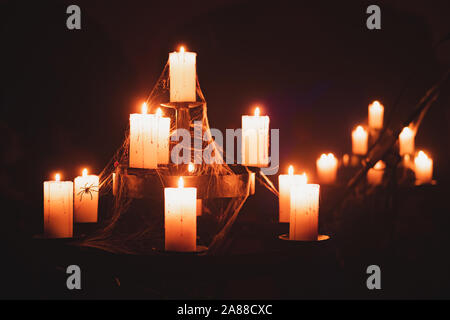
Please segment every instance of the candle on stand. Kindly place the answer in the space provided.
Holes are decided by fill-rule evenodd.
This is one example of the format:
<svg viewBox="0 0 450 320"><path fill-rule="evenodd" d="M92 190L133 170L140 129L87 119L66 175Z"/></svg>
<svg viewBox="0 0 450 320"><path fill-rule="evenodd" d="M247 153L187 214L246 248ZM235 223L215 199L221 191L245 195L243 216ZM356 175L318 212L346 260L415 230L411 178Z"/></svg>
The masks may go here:
<svg viewBox="0 0 450 320"><path fill-rule="evenodd" d="M316 166L318 177L319 182L325 184L332 184L336 182L337 170L337 164L338 164L337 160L333 154L329 153L330 154L322 154L316 162Z"/></svg>
<svg viewBox="0 0 450 320"><path fill-rule="evenodd" d="M319 203L319 197L320 185L316 184L307 184L307 179L306 174L303 174L303 179L298 183L294 183L291 188L290 207L290 215L289 240L305 241L318 241L318 225Z"/></svg>
<svg viewBox="0 0 450 320"><path fill-rule="evenodd" d="M141 114L130 114L130 141L129 164L131 168L139 168L152 169L157 168L157 164L167 164L169 161L169 149L170 127L170 118L161 116L161 112L160 108L155 114L147 114L147 104L144 102L142 106L142 110Z"/></svg>
<svg viewBox="0 0 450 320"><path fill-rule="evenodd" d="M294 169L292 165L288 169L288 174L279 175L279 223L289 223L290 219L290 207L291 203L290 201L291 193L290 193L292 185L295 184L301 183L302 179L304 179L305 175L294 175Z"/></svg>
<svg viewBox="0 0 450 320"><path fill-rule="evenodd" d="M188 252L192 252L196 251L196 206L197 188L184 188L184 185L182 177L180 177L177 188L164 188L165 204L165 251Z"/></svg>
<svg viewBox="0 0 450 320"><path fill-rule="evenodd" d="M257 106L254 116L246 115L242 116L242 141L241 146L242 164L245 166L264 167L268 166L269 160L268 156L269 144L269 116L260 116L260 110Z"/></svg>
<svg viewBox="0 0 450 320"><path fill-rule="evenodd" d="M379 160L374 166L374 167L369 169L367 173L367 180L369 184L374 185L380 185L382 182L383 176L384 174L385 164L383 161Z"/></svg>
<svg viewBox="0 0 450 320"><path fill-rule="evenodd" d="M55 174L55 181L44 181L44 236L48 238L71 238L73 235L73 181L60 181L60 174Z"/></svg>
<svg viewBox="0 0 450 320"><path fill-rule="evenodd" d="M368 147L368 134L366 130L361 126L359 125L352 133L352 150L353 154L358 155L364 155L367 153Z"/></svg>
<svg viewBox="0 0 450 320"><path fill-rule="evenodd" d="M416 184L423 184L430 183L432 182L433 166L433 161L426 153L421 150L420 150L414 160L414 169L416 180Z"/></svg>
<svg viewBox="0 0 450 320"><path fill-rule="evenodd" d="M374 101L373 103L369 105L368 110L368 120L369 128L372 129L378 130L382 129L383 125L384 110L384 106L378 101Z"/></svg>
<svg viewBox="0 0 450 320"><path fill-rule="evenodd" d="M197 216L201 216L202 214L202 199L197 199L196 202L196 214ZM189 174L193 174L195 170L195 164L191 162L188 165L188 172Z"/></svg>
<svg viewBox="0 0 450 320"><path fill-rule="evenodd" d="M196 102L196 53L192 52L185 52L183 45L178 52L173 52L169 54L169 66L170 88L170 102Z"/></svg>
<svg viewBox="0 0 450 320"><path fill-rule="evenodd" d="M409 127L404 127L399 136L399 152L400 156L403 156L407 154L412 155L414 154L415 148L415 135L413 130Z"/></svg>
<svg viewBox="0 0 450 320"><path fill-rule="evenodd" d="M90 223L97 222L98 214L98 208L99 176L95 175L87 175L87 169L82 170L82 176L79 176L74 179L74 222L81 223Z"/></svg>

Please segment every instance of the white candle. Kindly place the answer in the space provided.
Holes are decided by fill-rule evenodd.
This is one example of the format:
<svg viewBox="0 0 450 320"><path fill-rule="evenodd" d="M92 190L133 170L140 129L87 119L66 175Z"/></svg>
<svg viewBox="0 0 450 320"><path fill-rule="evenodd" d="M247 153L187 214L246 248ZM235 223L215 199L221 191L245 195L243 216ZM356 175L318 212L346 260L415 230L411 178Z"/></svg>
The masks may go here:
<svg viewBox="0 0 450 320"><path fill-rule="evenodd" d="M268 157L269 143L269 116L260 116L260 111L258 107L255 110L255 115L253 116L248 115L242 116L242 142L241 144L242 164L246 166L264 167L268 165L269 161Z"/></svg>
<svg viewBox="0 0 450 320"><path fill-rule="evenodd" d="M337 160L333 154L329 153L330 154L322 154L316 162L316 166L318 177L319 182L325 184L332 184L336 182L337 170L337 164L338 164Z"/></svg>
<svg viewBox="0 0 450 320"><path fill-rule="evenodd" d="M357 127L352 133L352 148L353 154L358 155L364 155L367 153L368 147L368 134L366 130L361 126L357 126Z"/></svg>
<svg viewBox="0 0 450 320"><path fill-rule="evenodd" d="M169 66L170 88L170 102L196 102L196 53L192 52L185 52L184 47L180 47L180 52L173 52L169 54Z"/></svg>
<svg viewBox="0 0 450 320"><path fill-rule="evenodd" d="M414 154L415 148L415 136L414 131L410 128L405 126L399 136L399 154L402 156L409 154L411 155Z"/></svg>
<svg viewBox="0 0 450 320"><path fill-rule="evenodd" d="M384 106L377 101L374 101L373 103L369 105L368 110L368 120L369 128L371 129L375 129L377 130L382 129L383 125L384 110Z"/></svg>
<svg viewBox="0 0 450 320"><path fill-rule="evenodd" d="M384 162L380 160L374 166L374 167L369 169L367 173L367 180L369 184L374 185L380 185L382 182L383 176L384 174L385 164Z"/></svg>
<svg viewBox="0 0 450 320"><path fill-rule="evenodd" d="M184 188L183 184L183 180L180 176L178 188L164 188L165 202L165 251L192 252L196 251L196 204L197 188Z"/></svg>
<svg viewBox="0 0 450 320"><path fill-rule="evenodd" d="M292 185L291 190L290 226L289 233L289 237L291 240L310 241L318 241L318 224L319 202L319 197L320 185L316 184L306 184L306 174L302 183L296 183Z"/></svg>
<svg viewBox="0 0 450 320"><path fill-rule="evenodd" d="M97 222L98 210L99 176L95 175L87 175L87 169L84 169L81 176L76 177L74 180L74 221L78 223L88 223Z"/></svg>
<svg viewBox="0 0 450 320"><path fill-rule="evenodd" d="M297 184L301 183L304 178L305 180L305 175L294 175L294 171L293 166L289 166L288 173L289 174L279 175L279 223L288 223L290 220L290 206L291 188L293 184Z"/></svg>
<svg viewBox="0 0 450 320"><path fill-rule="evenodd" d="M419 184L431 183L432 181L433 167L433 160L430 158L428 156L425 152L421 151L420 150L414 160L414 164L415 166L414 170L416 178L416 183Z"/></svg>
<svg viewBox="0 0 450 320"><path fill-rule="evenodd" d="M60 175L56 173L55 181L44 181L44 236L50 238L71 238L73 235L73 181L60 181Z"/></svg>
<svg viewBox="0 0 450 320"><path fill-rule="evenodd" d="M167 164L169 161L169 149L170 127L170 118L161 117L161 111L159 108L156 114L147 114L147 106L145 102L142 107L142 114L130 114L130 140L129 165L133 168L139 168L152 169L157 168L157 164Z"/></svg>
<svg viewBox="0 0 450 320"><path fill-rule="evenodd" d="M197 199L196 202L196 214L197 216L201 216L202 214L202 199ZM191 162L188 165L188 173L192 175L195 171L195 164Z"/></svg>

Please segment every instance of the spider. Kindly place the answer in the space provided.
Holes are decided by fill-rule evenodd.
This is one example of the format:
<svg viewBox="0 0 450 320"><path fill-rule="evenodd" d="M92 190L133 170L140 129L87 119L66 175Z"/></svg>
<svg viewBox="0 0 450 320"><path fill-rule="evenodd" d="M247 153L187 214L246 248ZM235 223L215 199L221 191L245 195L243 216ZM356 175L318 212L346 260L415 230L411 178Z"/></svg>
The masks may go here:
<svg viewBox="0 0 450 320"><path fill-rule="evenodd" d="M93 186L95 185L93 183L88 186L88 183L86 183L85 186L80 188L81 192L80 190L77 194L77 197L79 194L80 198L80 201L82 201L82 198L83 194L89 194L91 198L91 200L93 199L93 195L92 192L98 192L97 186Z"/></svg>

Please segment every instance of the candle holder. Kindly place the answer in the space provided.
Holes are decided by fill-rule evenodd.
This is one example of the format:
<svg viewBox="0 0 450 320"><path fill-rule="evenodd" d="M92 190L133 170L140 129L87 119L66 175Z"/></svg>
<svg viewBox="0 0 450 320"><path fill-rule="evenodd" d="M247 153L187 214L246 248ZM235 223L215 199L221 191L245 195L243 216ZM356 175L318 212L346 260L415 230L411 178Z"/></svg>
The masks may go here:
<svg viewBox="0 0 450 320"><path fill-rule="evenodd" d="M289 238L289 234L285 233L287 234L282 234L278 236L278 239L285 241L302 244L314 243L318 243L325 242L331 239L332 238L328 235L318 235L318 236L317 240L293 240Z"/></svg>
<svg viewBox="0 0 450 320"><path fill-rule="evenodd" d="M161 255L180 256L189 256L204 255L208 251L208 247L201 245L197 245L196 250L197 251L192 251L188 252L184 251L185 252L173 251L167 251L163 248L157 248L154 249L157 254Z"/></svg>

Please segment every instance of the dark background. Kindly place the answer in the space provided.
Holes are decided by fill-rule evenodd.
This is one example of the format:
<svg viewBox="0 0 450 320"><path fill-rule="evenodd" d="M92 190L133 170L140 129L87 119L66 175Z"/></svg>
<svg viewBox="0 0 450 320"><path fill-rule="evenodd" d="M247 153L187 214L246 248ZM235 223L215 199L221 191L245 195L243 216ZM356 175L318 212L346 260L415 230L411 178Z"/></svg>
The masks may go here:
<svg viewBox="0 0 450 320"><path fill-rule="evenodd" d="M122 142L130 113L135 112L147 96L161 73L170 52L182 44L197 54L198 76L208 103L208 115L211 126L220 129L240 127L241 115L248 114L257 102L270 117L271 128L280 128L280 163L282 172L290 163L309 172L313 172L316 158L323 152L333 152L339 156L351 150L350 132L356 124L366 121L368 103L375 99L381 100L387 113L408 79L408 88L401 101L402 106L414 105L450 65L450 43L445 44L434 50L432 46L450 32L449 1L323 1L179 1L2 1L0 9L0 128L1 136L0 173L0 191L2 195L2 231L11 241L39 233L42 222L42 182L52 178L55 171L62 172L63 177L70 181L86 166L93 172L100 172ZM426 117L416 138L417 147L427 149L434 159L436 179L443 184L449 180L450 100L448 86ZM366 28L366 9L369 4L379 4L382 12L382 29L371 31ZM66 29L66 7L71 4L80 5L82 13L82 30Z"/></svg>

